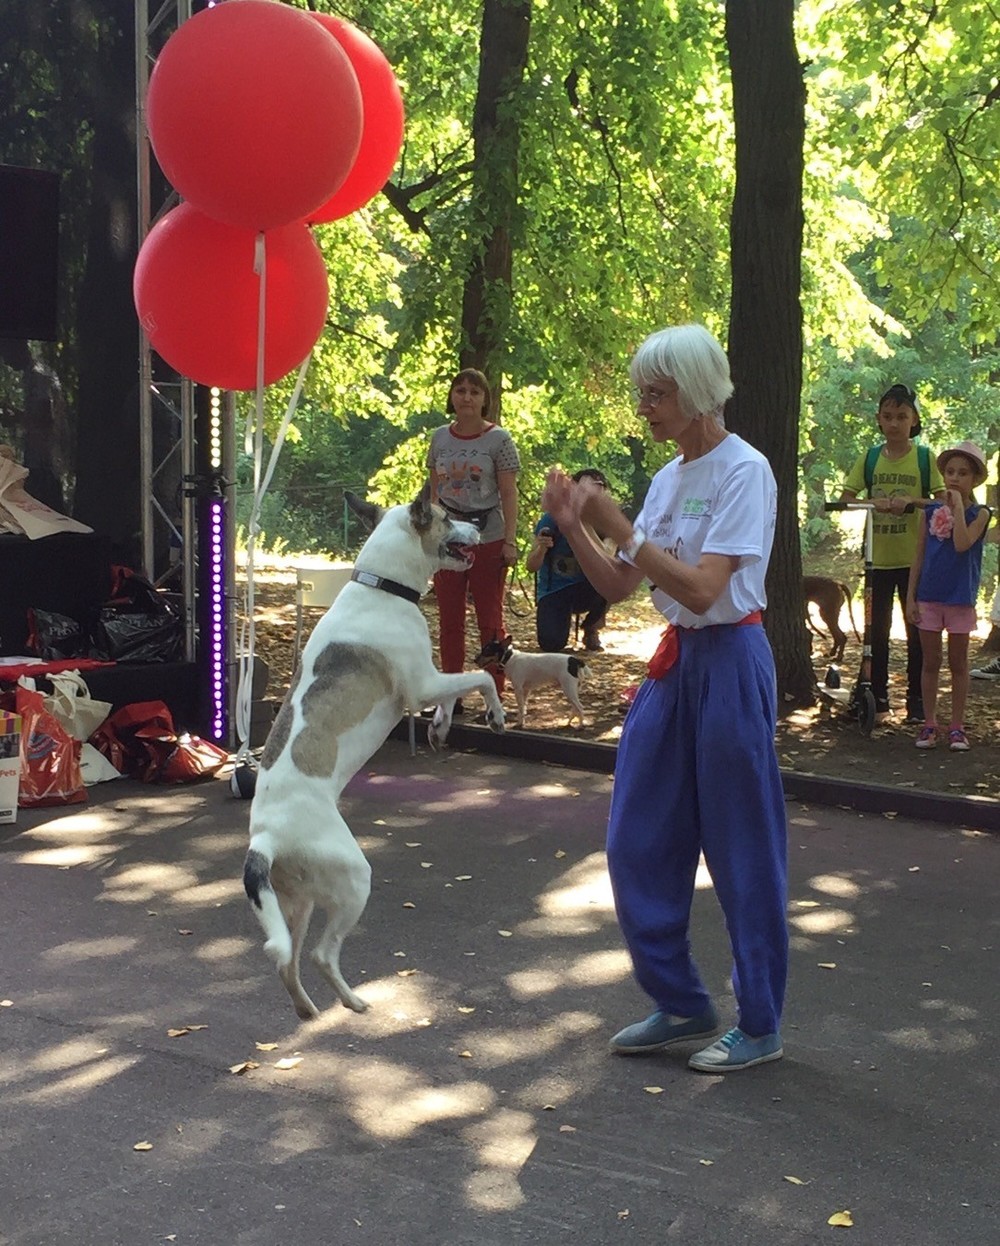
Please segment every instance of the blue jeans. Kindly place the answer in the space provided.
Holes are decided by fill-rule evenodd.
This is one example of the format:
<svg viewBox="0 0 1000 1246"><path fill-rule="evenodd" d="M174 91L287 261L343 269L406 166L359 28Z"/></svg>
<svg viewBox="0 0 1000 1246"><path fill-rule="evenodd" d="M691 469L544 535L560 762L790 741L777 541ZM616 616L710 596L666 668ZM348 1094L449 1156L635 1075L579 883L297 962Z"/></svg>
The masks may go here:
<svg viewBox="0 0 1000 1246"><path fill-rule="evenodd" d="M598 629L604 625L608 603L586 579L539 597L536 609L536 629L539 648L545 652L558 652L565 648L568 642L572 615L585 614L582 623L584 629Z"/></svg>

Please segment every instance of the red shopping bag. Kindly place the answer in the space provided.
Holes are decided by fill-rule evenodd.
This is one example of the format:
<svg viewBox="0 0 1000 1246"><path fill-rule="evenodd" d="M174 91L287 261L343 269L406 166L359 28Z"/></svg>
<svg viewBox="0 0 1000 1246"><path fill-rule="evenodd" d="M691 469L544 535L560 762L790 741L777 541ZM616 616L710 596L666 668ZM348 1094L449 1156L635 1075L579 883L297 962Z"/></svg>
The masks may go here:
<svg viewBox="0 0 1000 1246"><path fill-rule="evenodd" d="M162 700L129 704L115 712L91 736L90 741L121 772L146 782L178 783L191 782L214 775L229 759L226 750L197 736L176 732L170 710Z"/></svg>
<svg viewBox="0 0 1000 1246"><path fill-rule="evenodd" d="M43 693L19 683L14 694L14 711L22 717L18 806L25 808L87 802L87 796L80 772L81 743L73 739L62 725L45 707Z"/></svg>

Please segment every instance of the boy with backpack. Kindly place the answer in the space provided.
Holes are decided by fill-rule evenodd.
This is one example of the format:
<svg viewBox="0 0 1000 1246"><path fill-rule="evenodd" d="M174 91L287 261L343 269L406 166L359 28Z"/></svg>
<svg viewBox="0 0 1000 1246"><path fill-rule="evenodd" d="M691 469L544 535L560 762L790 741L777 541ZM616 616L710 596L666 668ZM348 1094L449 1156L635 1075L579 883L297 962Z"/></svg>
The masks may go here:
<svg viewBox="0 0 1000 1246"><path fill-rule="evenodd" d="M910 568L915 556L923 508L944 495L942 475L928 448L914 442L922 429L915 392L903 384L895 384L881 396L876 417L885 441L859 456L845 480L841 500L852 501L863 495L874 501L871 642L871 683L876 702L876 723L889 719L888 678L889 641L894 600L898 594L905 617ZM907 618L907 722L924 722L921 686L922 654L919 630Z"/></svg>

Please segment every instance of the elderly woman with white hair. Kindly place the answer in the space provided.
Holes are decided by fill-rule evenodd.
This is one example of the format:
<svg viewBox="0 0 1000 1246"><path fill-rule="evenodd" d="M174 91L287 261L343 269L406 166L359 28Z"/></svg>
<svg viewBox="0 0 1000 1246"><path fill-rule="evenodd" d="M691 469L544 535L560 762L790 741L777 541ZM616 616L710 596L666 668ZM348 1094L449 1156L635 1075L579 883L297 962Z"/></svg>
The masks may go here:
<svg viewBox="0 0 1000 1246"><path fill-rule="evenodd" d="M674 441L680 453L655 475L636 521L631 524L605 491L551 471L542 501L570 542L587 578L609 602L621 601L647 579L668 627L625 721L618 756L606 847L617 912L639 984L657 1005L655 1013L613 1035L610 1048L621 1055L643 1054L714 1036L719 1018L690 954L688 930L699 853L703 853L723 910L733 950L738 1024L687 1062L698 1072L725 1073L781 1058L780 1022L787 971L787 853L784 799L775 748L776 684L773 656L760 619L765 603L765 577L775 529L776 484L768 462L758 451L724 427L723 406L733 390L727 357L714 337L699 324L658 330L640 346L630 366L636 399L654 442ZM594 526L619 546L613 556L586 538L586 525Z"/></svg>

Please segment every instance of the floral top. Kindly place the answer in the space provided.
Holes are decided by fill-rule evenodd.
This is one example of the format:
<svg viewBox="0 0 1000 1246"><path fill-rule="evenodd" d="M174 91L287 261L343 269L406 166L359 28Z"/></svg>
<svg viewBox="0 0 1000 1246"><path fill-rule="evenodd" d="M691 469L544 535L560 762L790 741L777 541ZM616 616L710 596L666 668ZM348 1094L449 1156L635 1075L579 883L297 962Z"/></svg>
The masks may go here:
<svg viewBox="0 0 1000 1246"><path fill-rule="evenodd" d="M915 597L917 601L954 605L975 605L978 596L985 531L968 550L960 552L956 550L953 539L954 518L948 504L936 502L924 508L924 517L927 529L924 555ZM965 515L967 525L971 525L982 508L974 501L967 509Z"/></svg>

